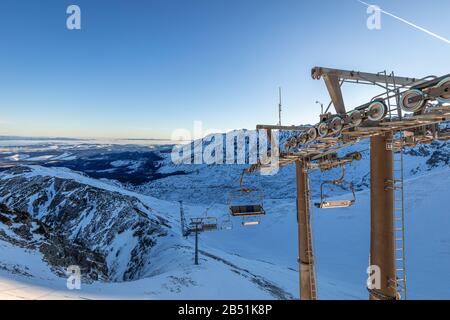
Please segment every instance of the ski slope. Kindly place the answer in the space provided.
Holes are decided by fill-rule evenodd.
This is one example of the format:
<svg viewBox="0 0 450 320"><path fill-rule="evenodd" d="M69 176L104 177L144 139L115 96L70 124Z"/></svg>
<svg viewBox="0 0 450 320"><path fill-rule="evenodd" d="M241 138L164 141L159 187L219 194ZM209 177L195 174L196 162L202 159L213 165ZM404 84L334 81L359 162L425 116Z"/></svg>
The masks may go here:
<svg viewBox="0 0 450 320"><path fill-rule="evenodd" d="M297 247L297 229L294 199L266 199L265 204L267 213L259 226L243 227L238 219L233 220L233 230L204 233L200 235L200 266L193 266L193 241L175 235L167 239L166 247L162 246L154 256L159 258L153 262L161 268L153 274L147 274L140 280L127 282L82 284L82 290L68 291L65 286L66 279L55 276L34 252L25 251L0 242L2 253L2 262L11 265L22 263L30 275L17 274L4 269L0 270L0 299L228 299L265 299L298 298ZM450 299L450 211L443 201L449 197L450 171L447 167L405 181L406 215L406 245L408 288L408 299ZM330 210L313 209L313 218L316 254L319 299L367 299L365 285L369 251L370 223L370 199L368 191L357 192L357 201L353 207ZM174 233L179 226L177 219L177 204L141 196L142 200L152 202L159 214L167 213L174 225ZM207 205L186 205L185 210L188 217L202 215ZM226 205L218 204L210 208L209 213L220 218L228 211ZM118 189L110 185L104 185L108 188Z"/></svg>

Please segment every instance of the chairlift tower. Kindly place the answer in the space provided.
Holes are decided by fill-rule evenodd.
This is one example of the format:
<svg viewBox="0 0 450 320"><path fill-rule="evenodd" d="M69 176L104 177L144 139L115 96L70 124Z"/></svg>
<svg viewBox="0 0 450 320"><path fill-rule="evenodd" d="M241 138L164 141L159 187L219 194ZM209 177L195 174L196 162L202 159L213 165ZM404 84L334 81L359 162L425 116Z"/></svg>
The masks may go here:
<svg viewBox="0 0 450 320"><path fill-rule="evenodd" d="M216 217L210 216L209 217L208 212L209 208L206 209L204 216L196 217L190 219L190 225L186 228L184 227L185 223L185 218L182 201L180 201L180 217L182 228L182 232L183 236L187 237L192 234L196 235L195 236L195 246L194 261L195 265L199 265L199 234L203 232L215 231L219 230L218 227L218 222Z"/></svg>
<svg viewBox="0 0 450 320"><path fill-rule="evenodd" d="M198 236L200 231L201 233L203 220L202 218L193 218L191 219L191 223L193 226L193 230L195 233L195 256L194 261L195 265L199 265L198 258Z"/></svg>
<svg viewBox="0 0 450 320"><path fill-rule="evenodd" d="M371 218L370 249L370 266L378 266L381 273L380 281L381 279L380 287L375 289L369 289L371 300L390 299L394 300L397 299L397 286L395 257L394 220L394 193L391 182L393 179L393 153L392 148L388 147L389 141L392 141L392 133L389 132L384 134L371 137L370 142L370 186L371 194L370 198Z"/></svg>
<svg viewBox="0 0 450 320"><path fill-rule="evenodd" d="M298 233L298 260L300 272L300 279L299 283L300 287L300 300L317 300L316 278L314 258L314 252L311 226L310 201L309 181L308 174L308 169L304 161L297 160L296 163L297 199L297 211Z"/></svg>
<svg viewBox="0 0 450 320"><path fill-rule="evenodd" d="M430 143L435 140L450 140L450 130L439 130L439 124L450 120L450 73L441 77L429 76L424 78L400 77L388 72L371 73L316 67L311 70L312 79L323 79L330 95L331 101L326 109L321 112L319 124L315 126L299 127L282 126L280 121L279 126L257 125L258 130L265 129L269 138L272 130L281 130L293 132L293 136L286 141L284 151L280 153L279 163L280 167L296 163L297 205L300 293L301 300L312 300L317 298L314 253L310 206L310 193L308 171L316 169L326 171L361 158L351 154L337 158L338 151L352 145L357 145L362 139L370 139L371 208L370 265L377 265L381 273L381 288L368 288L370 300L394 300L406 298L406 274L404 244L403 157L401 152L400 178L396 178L394 151L396 147L411 146L421 143ZM347 112L341 89L345 83L372 85L382 88L384 92L374 97L367 103ZM355 201L340 201L337 207L350 206ZM335 113L330 112L331 105L335 108ZM394 193L400 189L400 197Z"/></svg>
<svg viewBox="0 0 450 320"><path fill-rule="evenodd" d="M179 201L180 207L180 219L181 233L183 237L187 237L189 234L188 228L186 226L186 222L183 205L183 201Z"/></svg>

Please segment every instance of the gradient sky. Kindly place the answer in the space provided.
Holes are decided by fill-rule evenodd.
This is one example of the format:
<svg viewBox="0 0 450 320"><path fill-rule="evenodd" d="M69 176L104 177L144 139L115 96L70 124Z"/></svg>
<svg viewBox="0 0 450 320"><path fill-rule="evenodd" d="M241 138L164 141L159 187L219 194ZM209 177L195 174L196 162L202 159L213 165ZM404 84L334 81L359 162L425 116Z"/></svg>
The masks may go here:
<svg viewBox="0 0 450 320"><path fill-rule="evenodd" d="M327 103L329 99L322 81L312 81L309 70L315 65L373 72L395 70L398 75L410 76L441 75L450 72L450 45L386 15L382 16L382 30L371 31L366 28L366 7L355 0L146 0L45 0L41 1L0 0L0 135L17 135L119 138L168 138L176 127L192 130L194 120L202 120L205 129L215 128L222 131L238 128L254 128L257 123L277 123L277 88L282 85L284 93L284 124L317 123L319 108L314 102L319 100ZM450 0L376 0L372 4L450 39ZM82 31L66 30L66 8L71 4L80 5L82 12ZM370 97L365 89L352 90L345 96L349 105L362 103Z"/></svg>

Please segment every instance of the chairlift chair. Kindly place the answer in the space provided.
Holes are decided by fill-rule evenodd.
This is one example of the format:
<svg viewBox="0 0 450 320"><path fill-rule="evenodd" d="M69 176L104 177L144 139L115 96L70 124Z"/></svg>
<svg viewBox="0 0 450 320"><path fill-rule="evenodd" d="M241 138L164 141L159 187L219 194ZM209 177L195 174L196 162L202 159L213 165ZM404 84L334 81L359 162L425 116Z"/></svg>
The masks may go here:
<svg viewBox="0 0 450 320"><path fill-rule="evenodd" d="M242 225L245 226L260 225L261 221L260 217L266 214L262 204L237 205L233 205L230 199L230 213L232 217L242 217ZM251 191L254 192L256 191Z"/></svg>
<svg viewBox="0 0 450 320"><path fill-rule="evenodd" d="M266 214L263 205L262 197L260 194L261 201L258 203L246 203L236 204L235 199L241 197L245 194L258 193L258 190L254 189L245 188L242 186L243 176L246 172L244 171L240 179L240 188L236 191L230 193L229 205L230 215L233 217L243 217L243 225L252 225L259 224L261 220L255 219L250 218L253 217L259 217Z"/></svg>
<svg viewBox="0 0 450 320"><path fill-rule="evenodd" d="M205 210L205 215L203 219L202 218L202 223L203 231L214 231L218 229L218 221L216 217L210 216L209 217L208 212L209 208Z"/></svg>
<svg viewBox="0 0 450 320"><path fill-rule="evenodd" d="M230 205L230 212L232 216L237 217L244 217L265 215L265 211L262 205L260 204L253 204L249 205Z"/></svg>
<svg viewBox="0 0 450 320"><path fill-rule="evenodd" d="M325 196L323 190L324 185L328 184L335 185L342 185L344 182L344 165L341 166L342 170L342 174L340 178L335 180L331 180L322 182L321 187L321 201L318 203L314 203L317 208L323 209L344 208L352 206L355 202L356 198L354 188L352 183L350 183L350 188L352 192L353 198L354 199L346 200L331 200L327 201Z"/></svg>
<svg viewBox="0 0 450 320"><path fill-rule="evenodd" d="M265 215L265 212L262 201L262 196L261 198L261 202L256 204L236 204L235 199L244 194L254 193L258 192L257 190L241 189L230 193L229 207L231 216L234 217L251 217Z"/></svg>
<svg viewBox="0 0 450 320"><path fill-rule="evenodd" d="M243 226L250 226L259 225L261 222L259 218L258 219L248 220L243 220L242 223Z"/></svg>
<svg viewBox="0 0 450 320"><path fill-rule="evenodd" d="M221 229L224 230L232 230L233 228L233 223L229 214L227 214L225 219L222 221L221 225Z"/></svg>
<svg viewBox="0 0 450 320"><path fill-rule="evenodd" d="M218 229L218 227L217 218L213 217L208 217L204 219L202 224L203 230L204 231L214 231Z"/></svg>

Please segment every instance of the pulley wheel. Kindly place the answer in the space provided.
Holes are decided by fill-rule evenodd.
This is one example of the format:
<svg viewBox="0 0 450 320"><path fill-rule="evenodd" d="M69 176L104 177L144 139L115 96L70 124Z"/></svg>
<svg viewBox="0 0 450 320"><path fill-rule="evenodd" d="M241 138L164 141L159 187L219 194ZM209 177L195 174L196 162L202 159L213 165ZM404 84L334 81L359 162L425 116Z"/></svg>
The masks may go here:
<svg viewBox="0 0 450 320"><path fill-rule="evenodd" d="M326 137L328 134L329 129L328 128L328 124L324 122L323 122L318 125L317 130L320 137Z"/></svg>
<svg viewBox="0 0 450 320"><path fill-rule="evenodd" d="M348 114L350 121L351 126L355 126L354 127L358 126L362 123L363 119L363 117L360 111L358 110L353 110Z"/></svg>
<svg viewBox="0 0 450 320"><path fill-rule="evenodd" d="M450 90L448 87L447 89L443 94L442 93L438 99L439 102L444 103L450 103ZM441 81L437 86L438 87L443 87L449 84L450 84L450 77L448 77Z"/></svg>
<svg viewBox="0 0 450 320"><path fill-rule="evenodd" d="M344 124L342 118L338 117L334 117L331 122L330 125L331 130L334 134L339 133L342 131Z"/></svg>
<svg viewBox="0 0 450 320"><path fill-rule="evenodd" d="M316 128L312 127L314 128L310 128L307 132L308 137L308 141L313 141L317 138L318 134Z"/></svg>
<svg viewBox="0 0 450 320"><path fill-rule="evenodd" d="M295 147L297 143L297 139L296 137L292 137L288 139L287 140L285 144L285 146L286 148Z"/></svg>
<svg viewBox="0 0 450 320"><path fill-rule="evenodd" d="M422 91L416 89L412 89L405 92L401 95L400 100L401 107L403 111L408 112L416 112L423 108L425 104L425 99L424 95ZM412 98L416 98L419 100L412 102L408 101Z"/></svg>
<svg viewBox="0 0 450 320"><path fill-rule="evenodd" d="M304 134L302 134L298 136L297 139L297 145L302 144L303 144L307 143L308 139L308 135Z"/></svg>
<svg viewBox="0 0 450 320"><path fill-rule="evenodd" d="M386 115L387 113L387 108L385 104L383 102L379 101L375 101L370 104L368 108L368 118L370 121L374 121L374 122L382 120Z"/></svg>

